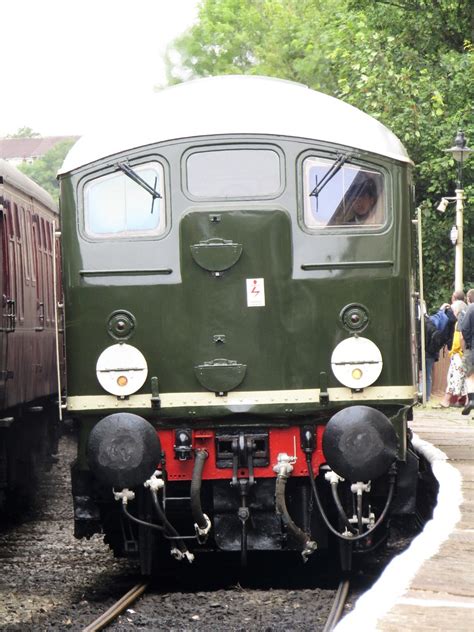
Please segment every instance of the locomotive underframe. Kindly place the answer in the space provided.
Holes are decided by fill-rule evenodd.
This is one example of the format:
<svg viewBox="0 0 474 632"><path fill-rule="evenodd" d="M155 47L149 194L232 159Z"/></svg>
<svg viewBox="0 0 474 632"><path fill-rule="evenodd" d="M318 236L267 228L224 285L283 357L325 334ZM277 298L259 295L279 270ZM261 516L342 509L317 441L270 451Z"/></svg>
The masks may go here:
<svg viewBox="0 0 474 632"><path fill-rule="evenodd" d="M341 525L325 475L328 471L321 445L326 422L334 410L322 412L317 422L304 417L298 425L284 421L253 420L218 423L203 420L191 429L188 424L154 422L162 447L162 460L159 466L165 483L161 501L167 518L185 542L190 551L225 551L239 554L256 551L301 551L301 543L291 525L286 524L276 505L276 490L275 455L284 452L297 456L293 471L286 482L286 506L294 524L317 544L318 550L326 550L333 539L326 526L314 501L304 459L304 435L309 430L312 469L325 511L333 525L340 530ZM75 536L80 538L103 532L106 540L117 556L139 556L143 573L152 572L159 554L158 566L166 563L169 553L178 538L167 534L159 534L144 526L138 526L125 518L113 496L113 490L96 479L85 463L86 442L97 417L81 419L81 436L78 461L72 465L72 479L75 515ZM415 454L402 443L396 466L396 490L389 515L414 514L418 463ZM205 450L208 456L203 474L200 498L203 511L213 524L208 539L196 537L190 506L190 487L195 455L198 450ZM364 511L378 516L382 512L388 493L388 479L386 475L372 482L371 490L364 500ZM129 505L129 511L137 518L146 522L156 522L148 491L135 488L136 497ZM406 437L406 420L412 411L410 406L380 406L390 417L399 437ZM341 482L340 491L341 502L348 516L354 516L354 497L347 483ZM375 531L368 539L354 545L359 551L371 546L385 534L385 527Z"/></svg>

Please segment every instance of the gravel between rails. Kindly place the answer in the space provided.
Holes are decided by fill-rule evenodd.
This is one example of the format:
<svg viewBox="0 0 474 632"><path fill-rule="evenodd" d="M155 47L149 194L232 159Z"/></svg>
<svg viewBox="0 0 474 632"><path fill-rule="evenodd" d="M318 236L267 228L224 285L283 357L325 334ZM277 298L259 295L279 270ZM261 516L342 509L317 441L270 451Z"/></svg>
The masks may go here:
<svg viewBox="0 0 474 632"><path fill-rule="evenodd" d="M210 592L197 592L192 595L182 592L144 595L141 600L122 615L109 629L116 632L126 632L139 629L148 630L162 629L171 632L208 632L223 630L229 630L233 632L280 632L294 630L300 632L315 632L322 630L330 609L334 595L334 590L322 590L244 589L239 586L225 590L218 590Z"/></svg>
<svg viewBox="0 0 474 632"><path fill-rule="evenodd" d="M58 463L44 476L39 489L35 506L23 524L4 527L0 532L0 630L16 632L66 630L80 631L141 580L135 562L115 558L98 535L87 541L73 538L73 520L69 465L75 455L75 437L66 433L61 439ZM224 568L219 561L192 567L192 573L184 567L179 575L162 579L159 585L154 585L108 629L117 632L132 630L159 630L173 632L203 632L225 630L231 632L291 632L316 632L322 629L331 607L337 580L326 577L296 577L298 570L289 568L280 557L271 568L259 567L256 576L249 573L247 580L242 581L235 571ZM352 600L373 580L386 560L376 558L368 572L359 572ZM404 548L405 542L399 540L388 548L388 557Z"/></svg>
<svg viewBox="0 0 474 632"><path fill-rule="evenodd" d="M127 586L135 570L127 561L116 560L102 542L102 538L97 536L88 541L73 538L73 516L69 466L75 455L76 447L73 435L67 434L61 438L58 463L42 477L34 506L22 524L3 527L0 537L0 630L27 631L81 629L82 617L78 626L73 624L73 617L83 612L90 618L88 599L95 598L100 602L103 597L97 589L102 585L114 587L113 592L119 595L122 588Z"/></svg>

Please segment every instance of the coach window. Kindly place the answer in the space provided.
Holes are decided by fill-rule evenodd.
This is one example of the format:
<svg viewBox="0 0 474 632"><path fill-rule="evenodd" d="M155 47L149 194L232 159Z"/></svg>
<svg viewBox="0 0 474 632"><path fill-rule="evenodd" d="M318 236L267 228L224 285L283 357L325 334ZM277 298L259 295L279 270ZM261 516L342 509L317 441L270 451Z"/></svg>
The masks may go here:
<svg viewBox="0 0 474 632"><path fill-rule="evenodd" d="M163 182L163 167L159 164L155 162L139 165L123 165L124 169L95 179L87 182L84 188L84 200L85 230L87 235L95 238L118 237L125 237L145 235L158 235L163 233L165 229L165 216Z"/></svg>
<svg viewBox="0 0 474 632"><path fill-rule="evenodd" d="M24 282L23 259L23 245L22 234L20 230L19 209L18 205L15 202L13 206L14 210L14 232L15 236L14 240L15 260L15 270L17 294L17 313L20 321L24 321Z"/></svg>
<svg viewBox="0 0 474 632"><path fill-rule="evenodd" d="M383 174L368 167L351 164L346 162L342 165L335 160L312 157L305 159L303 164L304 180L304 221L306 226L312 229L345 227L357 230L381 227L386 222L386 216Z"/></svg>
<svg viewBox="0 0 474 632"><path fill-rule="evenodd" d="M35 255L32 253L36 253L36 243L34 242L33 233L32 215L30 210L28 210L26 216L26 235L27 249L30 254L30 265L32 285L35 285L36 281L36 272L34 262ZM35 248L33 248L33 244L35 244Z"/></svg>
<svg viewBox="0 0 474 632"><path fill-rule="evenodd" d="M17 300L17 278L16 269L15 246L15 238L13 222L13 209L8 199L5 206L6 208L7 240L6 257L8 261L4 268L8 271L7 278L7 290L8 298Z"/></svg>
<svg viewBox="0 0 474 632"><path fill-rule="evenodd" d="M44 305L44 283L43 266L42 247L40 231L40 219L38 215L34 213L33 217L32 230L34 249L34 266L36 282L36 292L38 305L43 302Z"/></svg>
<svg viewBox="0 0 474 632"><path fill-rule="evenodd" d="M201 151L190 154L187 160L187 188L192 197L199 198L213 199L238 198L256 198L275 197L282 189L282 180L279 154L272 149L246 148Z"/></svg>
<svg viewBox="0 0 474 632"><path fill-rule="evenodd" d="M27 210L21 206L20 218L19 216L21 226L20 227L20 231L23 236L23 241L25 246L24 267L25 277L27 286L30 282L31 266L31 250L29 237L28 232L26 229L26 224Z"/></svg>

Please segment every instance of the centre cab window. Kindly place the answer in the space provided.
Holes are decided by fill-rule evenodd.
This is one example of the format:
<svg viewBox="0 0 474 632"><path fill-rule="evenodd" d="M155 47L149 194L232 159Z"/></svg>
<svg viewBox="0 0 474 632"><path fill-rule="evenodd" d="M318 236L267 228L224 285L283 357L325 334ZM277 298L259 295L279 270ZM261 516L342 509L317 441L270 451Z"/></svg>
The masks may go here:
<svg viewBox="0 0 474 632"><path fill-rule="evenodd" d="M138 165L130 165L126 163L118 163L116 171L88 182L84 188L84 204L85 230L88 235L95 238L140 236L141 235L158 235L163 233L165 229L165 215L163 185L163 168L159 163L154 162Z"/></svg>
<svg viewBox="0 0 474 632"><path fill-rule="evenodd" d="M223 149L195 152L189 155L186 162L187 172L187 188L191 196L198 198L217 199L234 198L260 198L276 196L282 188L282 181L279 152L269 149L245 148Z"/></svg>
<svg viewBox="0 0 474 632"><path fill-rule="evenodd" d="M304 217L305 225L310 228L343 227L358 229L362 227L369 228L381 227L385 222L386 216L383 173L368 168L348 163L340 159L333 160L311 157L305 160L303 164L304 178Z"/></svg>

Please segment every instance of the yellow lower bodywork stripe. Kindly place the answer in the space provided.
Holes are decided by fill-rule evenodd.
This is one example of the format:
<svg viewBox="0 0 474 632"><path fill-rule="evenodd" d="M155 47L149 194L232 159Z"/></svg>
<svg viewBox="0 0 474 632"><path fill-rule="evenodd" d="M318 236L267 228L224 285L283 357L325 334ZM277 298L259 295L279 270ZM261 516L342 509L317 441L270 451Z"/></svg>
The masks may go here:
<svg viewBox="0 0 474 632"><path fill-rule="evenodd" d="M250 407L258 405L285 405L319 403L320 389L297 389L293 390L261 391L235 391L222 396L217 396L213 393L205 392L160 393L161 404L160 409L167 409L189 407L240 407L238 412L242 412L241 407ZM127 399L121 399L112 395L78 396L67 397L67 411L100 410L151 409L151 394L130 395ZM413 401L416 397L416 390L413 385L406 386L368 387L359 392L355 392L348 388L328 388L329 402L383 400L406 400Z"/></svg>

